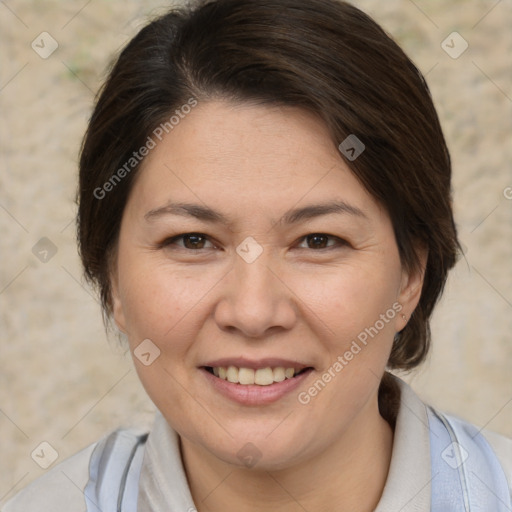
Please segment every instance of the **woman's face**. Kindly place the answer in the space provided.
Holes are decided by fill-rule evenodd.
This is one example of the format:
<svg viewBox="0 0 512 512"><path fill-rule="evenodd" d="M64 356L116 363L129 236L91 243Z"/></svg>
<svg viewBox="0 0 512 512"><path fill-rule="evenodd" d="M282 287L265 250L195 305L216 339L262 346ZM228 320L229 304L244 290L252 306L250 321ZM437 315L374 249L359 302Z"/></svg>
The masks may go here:
<svg viewBox="0 0 512 512"><path fill-rule="evenodd" d="M125 209L119 239L117 263L113 278L114 317L120 329L127 334L138 373L145 389L171 426L204 454L238 465L258 463L260 468L284 468L330 448L344 438L354 439L378 421L377 392L396 332L402 329L420 297L421 277L403 272L390 218L352 175L321 121L298 109L215 102L200 103L161 140L146 158Z"/></svg>

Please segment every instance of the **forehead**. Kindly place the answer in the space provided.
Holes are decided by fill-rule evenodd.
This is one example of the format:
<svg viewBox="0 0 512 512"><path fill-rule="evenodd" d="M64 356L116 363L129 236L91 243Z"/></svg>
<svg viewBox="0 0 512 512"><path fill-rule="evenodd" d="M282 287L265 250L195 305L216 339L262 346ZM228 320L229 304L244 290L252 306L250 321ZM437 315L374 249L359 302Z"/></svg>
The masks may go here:
<svg viewBox="0 0 512 512"><path fill-rule="evenodd" d="M144 202L147 209L177 198L181 201L203 202L228 209L233 204L244 204L244 211L271 208L278 211L280 204L285 208L300 201L315 202L322 200L344 200L365 211L378 206L350 170L337 149L325 124L313 114L297 108L268 106L211 101L198 105L158 141L143 163L135 186L138 194L131 194L138 204Z"/></svg>

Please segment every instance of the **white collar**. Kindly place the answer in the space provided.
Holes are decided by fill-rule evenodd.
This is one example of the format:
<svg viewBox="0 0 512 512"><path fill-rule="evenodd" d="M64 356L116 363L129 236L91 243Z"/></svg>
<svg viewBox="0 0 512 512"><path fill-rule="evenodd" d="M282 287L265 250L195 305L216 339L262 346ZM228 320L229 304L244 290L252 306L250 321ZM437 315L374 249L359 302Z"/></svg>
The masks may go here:
<svg viewBox="0 0 512 512"><path fill-rule="evenodd" d="M383 493L377 507L374 512L419 512L430 511L431 493L431 479L430 434L426 406L405 382L395 377L397 383L400 389L400 405L396 421L391 461L387 479Z"/></svg>
<svg viewBox="0 0 512 512"><path fill-rule="evenodd" d="M400 390L400 405L396 421L391 463L384 491L375 512L422 512L430 510L431 485L430 444L427 412L425 405L406 383L395 377ZM167 423L159 411L157 412L154 425L146 443L144 459L139 484L138 510L149 512L191 512L196 510L192 498L181 458L178 435Z"/></svg>

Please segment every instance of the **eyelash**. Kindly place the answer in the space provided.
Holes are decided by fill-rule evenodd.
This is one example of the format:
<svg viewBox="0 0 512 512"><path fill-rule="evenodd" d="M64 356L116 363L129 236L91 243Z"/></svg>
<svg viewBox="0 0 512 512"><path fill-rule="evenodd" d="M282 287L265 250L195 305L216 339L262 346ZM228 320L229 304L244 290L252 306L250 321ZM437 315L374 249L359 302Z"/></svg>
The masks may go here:
<svg viewBox="0 0 512 512"><path fill-rule="evenodd" d="M190 232L174 236L163 241L160 245L163 247L167 247L171 245L177 245L176 242L181 239L183 239L188 236L192 237L193 236L202 238L209 242L213 244L207 235L200 233L194 232ZM181 249L190 250L194 249L188 249L182 245ZM196 251L203 250L202 249L195 249Z"/></svg>
<svg viewBox="0 0 512 512"><path fill-rule="evenodd" d="M314 249L307 247L303 247L299 249L310 249L316 251L323 251L335 249L337 247L349 246L349 243L339 237L325 233L316 232L305 235L298 240L298 245L306 241L308 237L325 237L336 242L334 245L329 245L325 247ZM173 245L177 245L176 242L180 240L184 240L185 237L197 237L205 240L205 241L213 244L215 249L215 244L210 240L208 236L202 233L194 232L189 232L174 236L165 240L159 245L163 248ZM196 252L209 249L209 248L190 249L183 246L178 246L182 249Z"/></svg>

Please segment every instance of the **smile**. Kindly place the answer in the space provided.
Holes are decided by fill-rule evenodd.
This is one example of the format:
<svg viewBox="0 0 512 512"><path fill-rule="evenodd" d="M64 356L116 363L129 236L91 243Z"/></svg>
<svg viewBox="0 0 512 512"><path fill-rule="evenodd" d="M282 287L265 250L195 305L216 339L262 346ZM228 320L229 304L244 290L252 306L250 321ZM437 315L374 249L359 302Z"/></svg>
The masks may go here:
<svg viewBox="0 0 512 512"><path fill-rule="evenodd" d="M255 369L246 367L224 366L204 366L199 368L209 384L214 390L229 399L244 405L265 405L276 401L298 388L301 384L313 371L313 367L300 368L286 367L267 367Z"/></svg>
<svg viewBox="0 0 512 512"><path fill-rule="evenodd" d="M219 367L205 367L205 369L217 377L232 383L244 385L252 385L267 386L295 377L309 368L286 368L281 366L273 368L269 367L256 369L243 367L230 366L226 367L221 366Z"/></svg>

